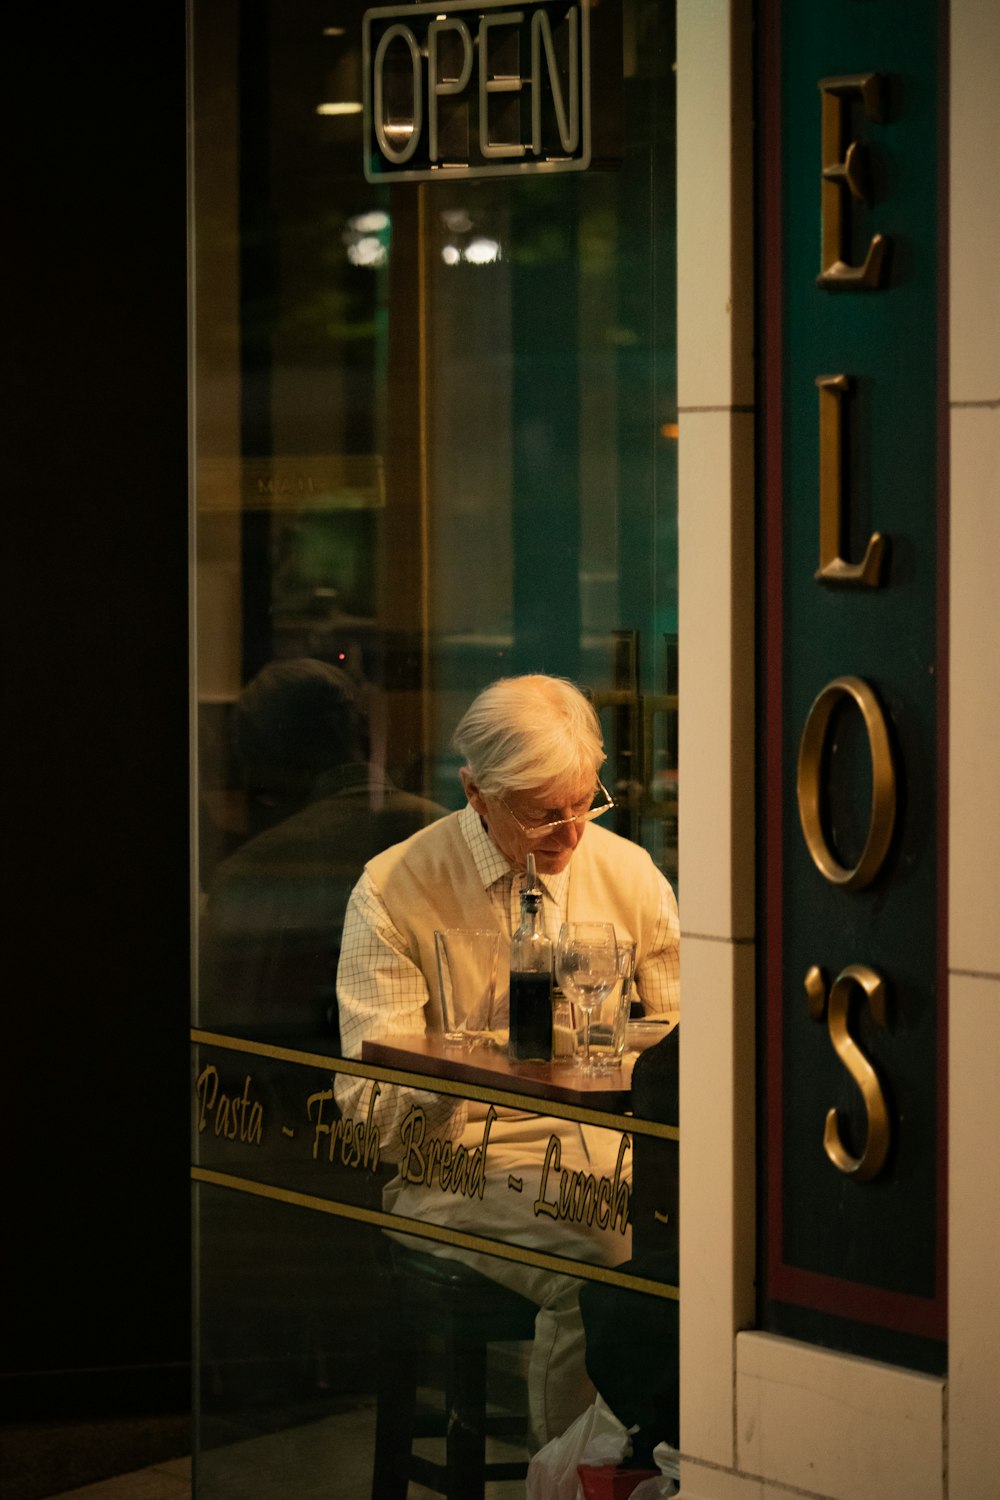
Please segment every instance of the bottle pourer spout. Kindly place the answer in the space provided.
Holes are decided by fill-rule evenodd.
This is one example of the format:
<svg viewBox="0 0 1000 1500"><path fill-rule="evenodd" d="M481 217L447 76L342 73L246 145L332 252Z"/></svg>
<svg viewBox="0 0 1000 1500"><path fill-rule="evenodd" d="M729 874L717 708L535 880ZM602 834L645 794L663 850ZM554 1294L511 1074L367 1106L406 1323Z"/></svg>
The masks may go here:
<svg viewBox="0 0 1000 1500"><path fill-rule="evenodd" d="M529 898L537 907L540 903L542 898L542 891L538 884L534 854L530 852L526 854L526 864L525 877L522 894L524 898Z"/></svg>

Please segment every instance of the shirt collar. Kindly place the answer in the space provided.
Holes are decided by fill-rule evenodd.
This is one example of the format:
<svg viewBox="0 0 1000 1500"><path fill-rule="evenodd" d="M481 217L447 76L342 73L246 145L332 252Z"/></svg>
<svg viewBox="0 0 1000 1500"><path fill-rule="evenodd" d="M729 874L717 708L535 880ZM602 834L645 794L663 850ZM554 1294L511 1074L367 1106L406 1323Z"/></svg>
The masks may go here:
<svg viewBox="0 0 1000 1500"><path fill-rule="evenodd" d="M460 827L484 887L488 889L497 881L513 873L513 867L490 838L479 816L469 803L459 813ZM560 872L552 874L538 873L538 879L545 892L557 905L561 905L569 879L570 865Z"/></svg>

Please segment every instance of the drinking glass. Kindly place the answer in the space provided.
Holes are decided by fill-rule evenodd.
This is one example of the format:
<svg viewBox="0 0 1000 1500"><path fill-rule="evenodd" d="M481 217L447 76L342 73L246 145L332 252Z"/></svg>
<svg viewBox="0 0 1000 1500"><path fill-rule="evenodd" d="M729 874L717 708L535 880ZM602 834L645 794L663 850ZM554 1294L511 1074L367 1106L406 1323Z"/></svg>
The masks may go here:
<svg viewBox="0 0 1000 1500"><path fill-rule="evenodd" d="M488 931L470 929L448 928L434 933L440 991L445 1046L471 1047L481 1034L489 1031L494 1022L495 996L499 950L499 934L496 930Z"/></svg>
<svg viewBox="0 0 1000 1500"><path fill-rule="evenodd" d="M611 991L592 1012L590 1022L590 1042L592 1070L598 1072L611 1071L621 1065L627 1036L635 962L636 942L617 939L618 960L616 981Z"/></svg>
<svg viewBox="0 0 1000 1500"><path fill-rule="evenodd" d="M559 984L565 993L584 1013L582 1070L589 1073L594 1072L590 1054L590 1014L617 984L619 979L617 943L613 924L594 922L567 922L562 925L556 951L556 973Z"/></svg>

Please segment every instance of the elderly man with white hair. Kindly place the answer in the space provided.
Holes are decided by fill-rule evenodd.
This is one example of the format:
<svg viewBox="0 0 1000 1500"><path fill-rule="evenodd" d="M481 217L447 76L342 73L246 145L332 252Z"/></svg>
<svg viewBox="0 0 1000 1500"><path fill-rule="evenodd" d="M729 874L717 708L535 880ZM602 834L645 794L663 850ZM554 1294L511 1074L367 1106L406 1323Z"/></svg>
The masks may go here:
<svg viewBox="0 0 1000 1500"><path fill-rule="evenodd" d="M646 852L595 821L612 804L597 774L605 758L598 716L582 692L563 679L534 675L497 680L478 695L455 730L454 743L465 762L460 773L468 804L369 861L348 903L337 983L344 1056L360 1056L362 1041L418 1033L441 1026L433 933L445 927L497 928L505 945L518 922L526 856L533 853L542 897L542 922L554 941L563 920L613 921L619 940L636 941L636 990L647 1015L676 1014L679 1002L679 926L674 892ZM603 1214L589 1223L536 1211L542 1162L556 1163L550 1142L557 1138L559 1170L626 1180L631 1170L618 1133L513 1110L502 1110L490 1124L484 1179L472 1195L396 1178L386 1189L385 1206L400 1215L591 1263L615 1264L630 1256L630 1233L619 1215ZM462 1261L535 1302L539 1309L527 1380L534 1441L540 1445L563 1430L594 1398L585 1370L578 1280L515 1261L426 1240L427 1252ZM384 1158L399 1161L406 1147L400 1130L415 1103L422 1110L427 1133L473 1152L483 1141L486 1106L411 1089L382 1087L373 1113ZM369 1081L340 1076L336 1095L344 1114L365 1118L372 1094Z"/></svg>

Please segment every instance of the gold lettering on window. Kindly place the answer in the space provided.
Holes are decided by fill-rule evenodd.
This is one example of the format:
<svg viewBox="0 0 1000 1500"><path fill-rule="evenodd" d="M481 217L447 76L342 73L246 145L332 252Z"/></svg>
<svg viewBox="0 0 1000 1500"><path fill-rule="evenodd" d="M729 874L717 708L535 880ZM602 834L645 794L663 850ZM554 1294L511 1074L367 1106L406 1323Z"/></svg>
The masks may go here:
<svg viewBox="0 0 1000 1500"><path fill-rule="evenodd" d="M245 1075L241 1094L230 1094L220 1090L220 1076L214 1065L206 1064L198 1075L196 1087L199 1104L198 1117L199 1134L204 1132L211 1126L216 1137L260 1146L263 1142L264 1122L264 1110L262 1102L251 1094L252 1074Z"/></svg>
<svg viewBox="0 0 1000 1500"><path fill-rule="evenodd" d="M859 95L866 115L878 123L882 118L882 76L874 72L819 80L822 101L822 178L821 201L822 244L821 271L816 284L827 288L874 289L884 284L888 271L889 238L878 233L872 237L861 265L853 265L847 260L850 217L849 200L865 201L870 198L870 176L865 146L857 140L847 140L851 98Z"/></svg>
<svg viewBox="0 0 1000 1500"><path fill-rule="evenodd" d="M601 1229L609 1229L625 1235L631 1214L631 1187L624 1173L625 1154L630 1148L630 1137L624 1133L620 1141L613 1178L561 1168L561 1145L557 1135L550 1136L542 1169L538 1194L533 1205L534 1216L546 1216L557 1221L585 1222L590 1226L596 1221ZM551 1185L552 1197L546 1196Z"/></svg>

